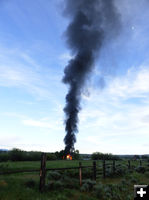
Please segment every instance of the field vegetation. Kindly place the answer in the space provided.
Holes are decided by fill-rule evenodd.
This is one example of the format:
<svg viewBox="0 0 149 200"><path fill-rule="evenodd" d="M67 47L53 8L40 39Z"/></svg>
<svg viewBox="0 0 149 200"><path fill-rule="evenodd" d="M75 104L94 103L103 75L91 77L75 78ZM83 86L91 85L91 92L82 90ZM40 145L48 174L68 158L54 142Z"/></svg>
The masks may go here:
<svg viewBox="0 0 149 200"><path fill-rule="evenodd" d="M20 170L36 169L39 171L35 172L20 173L5 175L0 175L0 200L70 200L68 199L75 200L133 200L133 188L134 184L149 184L149 164L148 159L144 160L141 162L136 159L131 160L131 165L129 169L128 163L128 159L117 159L116 162L115 169L113 172L113 162L110 158L106 163L106 178L103 178L102 170L103 162L97 155L103 158L103 154L102 156L101 153L96 153L91 157L95 156L97 169L97 178L96 182L93 178L93 172L92 167L82 169L82 184L80 187L79 180L79 173L78 169L64 170L57 170L47 171L44 192L39 192L39 182L40 178L39 174L40 166L40 161L15 161L11 160L0 162L0 173L4 172ZM78 167L80 161L82 164L82 166L93 166L93 160L74 160L70 161L64 160L48 160L46 164L46 168L55 168L74 167Z"/></svg>

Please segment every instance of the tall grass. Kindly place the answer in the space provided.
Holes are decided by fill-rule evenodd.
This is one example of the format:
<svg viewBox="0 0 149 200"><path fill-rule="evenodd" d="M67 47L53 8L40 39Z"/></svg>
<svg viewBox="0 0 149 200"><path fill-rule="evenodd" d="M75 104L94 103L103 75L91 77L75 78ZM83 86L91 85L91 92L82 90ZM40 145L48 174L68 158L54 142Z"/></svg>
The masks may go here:
<svg viewBox="0 0 149 200"><path fill-rule="evenodd" d="M63 188L63 190L48 190L41 194L38 189L39 185L39 172L33 173L23 173L8 175L0 175L0 200L59 200L70 200L68 199L77 200L106 200L102 196L98 196L97 192L91 191L87 184L91 184L86 182L84 188L87 188L87 192L85 189L81 190L80 188ZM118 176L120 177L115 176L104 179L100 176L97 180L97 185L99 183L105 186L103 191L106 191L106 185L111 184L115 184L118 186L110 186L112 185L107 186L108 189L113 188L119 191L119 195L124 194L119 198L123 200L129 199L133 194L133 184L149 184L149 177L148 173L149 171L149 167L146 167L145 173L139 172L135 169L125 174L125 176ZM0 163L1 169L7 170L30 169L40 169L40 162L36 161L32 162L23 162L6 162ZM70 167L79 166L79 161L67 161L63 160L61 161L47 161L47 168ZM78 170L68 170L67 174L68 178L73 186L73 178L77 179L79 185L78 177L79 175ZM82 176L83 180L88 179L87 174L92 173L91 168L89 173L84 168L82 171ZM124 198L125 191L121 192L122 187L119 187L119 184L123 185L124 189L127 184L127 194L128 192L127 198ZM117 161L116 164L126 165L128 163L126 159L125 161ZM82 165L92 165L92 161L82 161ZM139 162L135 161L130 163L136 167L139 165ZM102 162L97 160L97 167L102 166ZM123 182L122 179L126 179ZM126 183L129 181L129 184ZM112 164L112 162L108 161ZM100 186L98 189L100 190ZM70 183L69 186L70 187Z"/></svg>

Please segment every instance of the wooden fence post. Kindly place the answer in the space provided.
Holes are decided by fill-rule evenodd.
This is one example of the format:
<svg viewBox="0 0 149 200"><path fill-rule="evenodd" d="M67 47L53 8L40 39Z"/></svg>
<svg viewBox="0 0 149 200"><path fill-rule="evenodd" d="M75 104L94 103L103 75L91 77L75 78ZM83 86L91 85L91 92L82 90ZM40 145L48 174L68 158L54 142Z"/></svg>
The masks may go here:
<svg viewBox="0 0 149 200"><path fill-rule="evenodd" d="M113 173L115 173L115 160L113 160Z"/></svg>
<svg viewBox="0 0 149 200"><path fill-rule="evenodd" d="M105 159L103 159L103 178L107 177L106 176L105 169Z"/></svg>
<svg viewBox="0 0 149 200"><path fill-rule="evenodd" d="M93 178L96 182L96 161L93 161Z"/></svg>
<svg viewBox="0 0 149 200"><path fill-rule="evenodd" d="M81 169L82 164L83 163L79 162L79 175L80 187L82 184L82 167Z"/></svg>
<svg viewBox="0 0 149 200"><path fill-rule="evenodd" d="M41 161L40 176L40 180L39 189L42 193L45 185L46 168L46 153L42 153L41 157Z"/></svg>
<svg viewBox="0 0 149 200"><path fill-rule="evenodd" d="M131 167L130 160L128 160L128 169L132 168Z"/></svg>

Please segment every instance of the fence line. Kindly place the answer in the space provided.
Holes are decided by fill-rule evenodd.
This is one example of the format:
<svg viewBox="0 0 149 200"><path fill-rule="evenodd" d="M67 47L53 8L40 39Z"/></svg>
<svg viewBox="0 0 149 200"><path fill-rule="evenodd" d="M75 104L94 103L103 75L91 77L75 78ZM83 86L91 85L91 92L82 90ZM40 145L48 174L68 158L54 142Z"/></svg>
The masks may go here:
<svg viewBox="0 0 149 200"><path fill-rule="evenodd" d="M109 163L107 160L103 160L101 164L99 165L97 161L93 161L93 164L88 166L83 166L81 162L79 162L79 166L74 167L70 167L54 168L46 168L46 155L47 154L43 153L41 159L41 165L40 169L31 169L21 170L0 172L0 175L5 175L18 173L35 172L39 172L40 177L39 190L42 192L44 188L45 184L46 173L47 171L58 170L65 170L74 169L78 169L79 179L80 187L82 184L82 169L87 168L92 168L93 172L93 178L96 182L97 177L98 179L100 174L101 176L102 174L103 178L106 178L106 170L107 168L111 168L111 169L114 174L117 168L117 167L121 167L121 164L117 164L115 159L113 161ZM128 169L131 169L133 165L132 164L133 161L128 160L126 164L124 165L128 167ZM143 166L143 164L142 160L139 160L139 166Z"/></svg>
<svg viewBox="0 0 149 200"><path fill-rule="evenodd" d="M0 175L5 175L10 174L30 172L40 172L40 169L25 169L23 170L18 170L10 171L6 171L0 172ZM59 170L65 170L74 169L78 169L80 168L79 166L77 167L70 167L54 168L46 168L46 171ZM105 169L108 167L106 166L112 166L112 163L107 163L106 164L106 160L104 160L103 163L105 162L105 164L104 163L102 167L102 164L100 167L99 164L97 170L96 168L97 173L99 171L106 171L102 169L104 169L104 165L105 165ZM129 170L132 166L130 161L128 161L128 163L129 164L125 164L128 168ZM120 164L116 165L116 160L114 165L113 163L113 166L114 170L119 166L119 165ZM83 168L93 168L93 166L81 166L82 169ZM146 166L148 165L143 165L141 160L141 164L138 166ZM94 161L92 162L97 162L95 161Z"/></svg>
<svg viewBox="0 0 149 200"><path fill-rule="evenodd" d="M20 170L14 171L0 172L0 175L4 175L11 174L20 173L35 172L40 172L40 169L27 169L25 170ZM75 169L79 169L81 167L66 167L64 168L46 168L46 171L59 170L64 170ZM91 168L94 166L81 166L82 169L83 168Z"/></svg>

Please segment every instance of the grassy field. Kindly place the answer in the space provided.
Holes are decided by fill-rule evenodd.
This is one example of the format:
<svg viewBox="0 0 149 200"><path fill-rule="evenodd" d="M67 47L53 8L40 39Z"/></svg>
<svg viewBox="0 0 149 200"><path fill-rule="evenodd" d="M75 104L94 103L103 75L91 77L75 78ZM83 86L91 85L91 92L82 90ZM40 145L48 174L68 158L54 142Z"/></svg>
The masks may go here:
<svg viewBox="0 0 149 200"><path fill-rule="evenodd" d="M5 171L12 170L17 170L34 169L40 169L40 161L20 161L14 162L8 161L10 162L2 162L1 161L0 166L3 166L3 168ZM59 160L57 161L47 161L46 163L46 167L49 168L57 168L70 167L79 166L79 161L69 161L63 160ZM82 165L92 165L92 161L81 161L82 163Z"/></svg>
<svg viewBox="0 0 149 200"><path fill-rule="evenodd" d="M55 187L51 188L48 186L44 192L40 193L38 189L39 187L39 172L29 173L23 173L7 175L0 175L0 200L70 200L68 199L77 200L99 200L115 200L126 200L133 199L133 184L149 184L149 168L146 167L146 173L139 173L134 170L122 176L114 176L103 179L101 176L97 180L97 187L95 190L85 189L80 188L79 183L78 174L78 170L76 170L77 177L73 172L68 173L68 179L69 183L68 187L64 187L64 186L60 184L60 181L54 181L58 183ZM32 169L40 169L40 162L8 162L6 163L0 163L1 169L9 170ZM69 167L74 166L78 166L78 161L47 161L47 168ZM111 196L115 194L110 191L116 191L117 189L120 195L119 197L106 197L106 199L101 191L108 191ZM82 165L92 165L92 161L82 161ZM47 177L46 184L51 186L51 180L49 181ZM131 164L137 167L139 163L135 161ZM117 163L119 163L127 165L127 161L123 161ZM98 160L97 166L103 164ZM74 174L76 177L76 179L72 179ZM85 174L82 179L86 179ZM62 184L66 183L63 179ZM86 172L90 174L90 171ZM92 180L91 184L94 182ZM129 184L127 183L129 180ZM123 192L123 188L125 189ZM126 198L125 193L127 196Z"/></svg>
<svg viewBox="0 0 149 200"><path fill-rule="evenodd" d="M6 162L0 162L0 170L3 171L12 171L21 170L36 169L40 169L40 161L18 161L12 162L14 161L10 161ZM47 161L46 163L46 167L49 168L56 168L71 167L75 167L79 166L79 162L81 161L76 160L69 161L63 160L58 160L54 161ZM90 160L88 161L83 161L85 160L82 161L81 162L83 166L91 166L93 163L94 162ZM116 161L116 164L128 165L128 161L126 160L122 161ZM135 166L139 166L139 161L131 161L131 165ZM97 166L102 166L102 161L95 161L97 162ZM106 161L107 165L108 163L112 164L112 161ZM143 165L145 165L148 163L144 162L143 161Z"/></svg>

